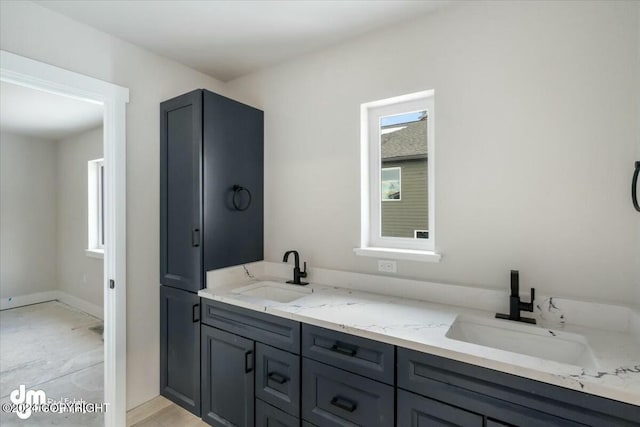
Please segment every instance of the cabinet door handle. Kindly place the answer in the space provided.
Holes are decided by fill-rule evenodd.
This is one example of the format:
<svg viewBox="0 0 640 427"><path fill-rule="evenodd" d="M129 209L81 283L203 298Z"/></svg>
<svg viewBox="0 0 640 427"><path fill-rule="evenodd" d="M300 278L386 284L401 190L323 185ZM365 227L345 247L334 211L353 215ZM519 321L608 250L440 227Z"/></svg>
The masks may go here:
<svg viewBox="0 0 640 427"><path fill-rule="evenodd" d="M350 347L339 343L335 343L330 349L331 351L345 355L350 357L354 357L357 353L357 347Z"/></svg>
<svg viewBox="0 0 640 427"><path fill-rule="evenodd" d="M330 404L351 413L355 411L357 408L357 403L349 399L340 396L336 396L331 400Z"/></svg>
<svg viewBox="0 0 640 427"><path fill-rule="evenodd" d="M245 353L245 373L249 373L253 371L254 367L253 355L253 351L250 350Z"/></svg>
<svg viewBox="0 0 640 427"><path fill-rule="evenodd" d="M192 230L192 246L195 247L199 247L200 243L200 230L196 228Z"/></svg>
<svg viewBox="0 0 640 427"><path fill-rule="evenodd" d="M199 322L200 321L200 317L199 304L194 304L192 307L192 319L193 323Z"/></svg>
<svg viewBox="0 0 640 427"><path fill-rule="evenodd" d="M275 372L272 372L267 375L268 379L273 381L277 383L278 384L283 384L290 380L285 376Z"/></svg>

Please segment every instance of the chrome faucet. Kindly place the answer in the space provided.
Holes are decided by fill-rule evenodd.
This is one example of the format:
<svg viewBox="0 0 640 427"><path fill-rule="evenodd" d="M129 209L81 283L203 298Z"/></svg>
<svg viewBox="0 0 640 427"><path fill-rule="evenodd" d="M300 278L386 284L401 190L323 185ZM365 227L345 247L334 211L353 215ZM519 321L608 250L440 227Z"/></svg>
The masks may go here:
<svg viewBox="0 0 640 427"><path fill-rule="evenodd" d="M285 283L300 285L307 285L309 282L303 282L299 279L307 277L306 266L306 262L304 262L304 269L302 272L300 269L299 260L299 256L298 252L294 250L289 250L291 251L286 251L283 258L283 262L288 262L289 255L293 253L294 257L294 263L295 263L293 271L293 280L288 281Z"/></svg>
<svg viewBox="0 0 640 427"><path fill-rule="evenodd" d="M494 316L497 318L523 322L527 323L536 324L536 320L532 318L522 317L519 312L522 311L534 312L535 289L531 287L531 295L530 302L526 303L520 300L519 291L519 271L515 270L511 270L511 283L510 308L509 315L498 313Z"/></svg>

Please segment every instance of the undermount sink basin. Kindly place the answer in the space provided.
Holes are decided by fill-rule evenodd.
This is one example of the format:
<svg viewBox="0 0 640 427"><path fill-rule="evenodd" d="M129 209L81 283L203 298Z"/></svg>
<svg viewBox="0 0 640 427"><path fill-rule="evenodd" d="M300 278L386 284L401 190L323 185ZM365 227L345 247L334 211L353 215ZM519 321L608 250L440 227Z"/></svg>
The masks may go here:
<svg viewBox="0 0 640 427"><path fill-rule="evenodd" d="M516 322L460 315L456 319L446 334L447 338L493 348L576 366L589 370L597 369L596 361L586 339L581 335L520 324Z"/></svg>
<svg viewBox="0 0 640 427"><path fill-rule="evenodd" d="M291 302L308 295L312 293L312 289L297 285L285 284L268 281L261 281L250 285L239 288L232 292L261 299L284 303Z"/></svg>

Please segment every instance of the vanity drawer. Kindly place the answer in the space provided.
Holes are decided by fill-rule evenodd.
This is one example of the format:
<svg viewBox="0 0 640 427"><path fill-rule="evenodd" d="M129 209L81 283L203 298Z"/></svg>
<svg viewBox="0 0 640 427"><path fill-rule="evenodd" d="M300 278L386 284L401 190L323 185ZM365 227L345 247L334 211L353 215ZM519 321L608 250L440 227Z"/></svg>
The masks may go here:
<svg viewBox="0 0 640 427"><path fill-rule="evenodd" d="M256 362L255 395L266 402L296 417L299 417L300 391L300 356L279 350L261 343L256 343Z"/></svg>
<svg viewBox="0 0 640 427"><path fill-rule="evenodd" d="M448 426L483 427L484 420L483 416L463 410L447 404L426 398L398 389L397 425L405 427Z"/></svg>
<svg viewBox="0 0 640 427"><path fill-rule="evenodd" d="M256 398L255 406L256 410L255 415L255 427L299 427L301 423L299 419L276 408Z"/></svg>
<svg viewBox="0 0 640 427"><path fill-rule="evenodd" d="M300 354L300 324L294 321L228 304L202 298L202 323L254 340L266 343L270 345L296 354Z"/></svg>
<svg viewBox="0 0 640 427"><path fill-rule="evenodd" d="M303 358L303 394L302 413L305 420L320 426L351 426L356 425L372 427L394 426L394 391L393 387L308 359Z"/></svg>
<svg viewBox="0 0 640 427"><path fill-rule="evenodd" d="M536 427L589 425L594 426L638 426L637 420L640 419L640 408L636 406L493 370L441 357L398 347L397 387L483 415L494 423L499 422Z"/></svg>
<svg viewBox="0 0 640 427"><path fill-rule="evenodd" d="M302 328L302 350L303 356L370 378L392 385L394 384L395 354L393 345L383 343L310 325L304 324Z"/></svg>

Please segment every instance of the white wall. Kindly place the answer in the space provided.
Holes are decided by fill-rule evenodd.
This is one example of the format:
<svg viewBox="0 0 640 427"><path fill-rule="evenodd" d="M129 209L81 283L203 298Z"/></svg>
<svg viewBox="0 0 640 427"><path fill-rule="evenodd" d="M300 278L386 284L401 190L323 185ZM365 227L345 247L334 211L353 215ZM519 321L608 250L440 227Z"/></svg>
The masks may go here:
<svg viewBox="0 0 640 427"><path fill-rule="evenodd" d="M420 19L230 82L231 94L265 109L265 259L278 262L286 249L297 249L313 266L361 272L376 272L376 260L354 256L352 249L359 244L359 141L359 109L360 103L427 89L436 90L436 248L444 257L441 263L398 262L398 275L451 283L507 289L509 269L520 269L522 287L532 286L547 294L625 303L633 298L635 259L640 256L634 231L638 223L629 201L630 160L636 155L638 104L638 5L632 2L480 2L455 5Z"/></svg>
<svg viewBox="0 0 640 427"><path fill-rule="evenodd" d="M127 365L127 406L131 408L158 395L159 387L159 148L159 102L202 86L223 94L223 84L219 81L67 18L30 2L16 2L2 1L0 17L0 48L4 50L130 88L130 101L127 107Z"/></svg>
<svg viewBox="0 0 640 427"><path fill-rule="evenodd" d="M56 276L56 236L57 230L56 193L56 142L11 134L1 133L0 139L0 299L56 290L57 285Z"/></svg>
<svg viewBox="0 0 640 427"><path fill-rule="evenodd" d="M99 307L103 307L103 260L89 257L85 253L88 240L88 180L87 161L103 157L103 133L102 126L87 132L57 142L58 192L57 209L58 243L57 260L58 286L60 290Z"/></svg>

